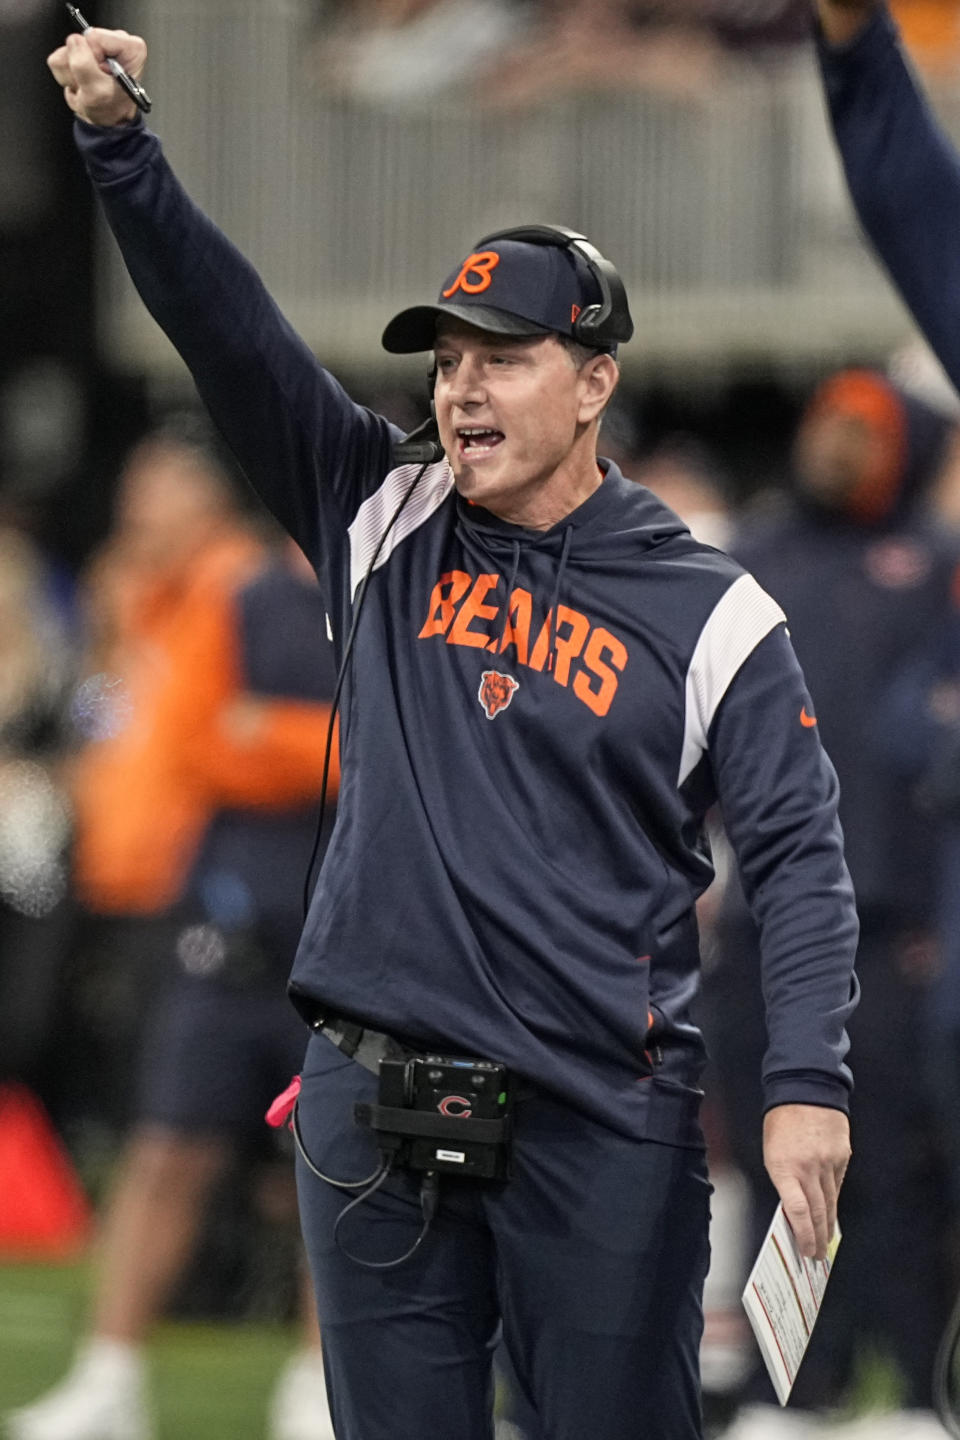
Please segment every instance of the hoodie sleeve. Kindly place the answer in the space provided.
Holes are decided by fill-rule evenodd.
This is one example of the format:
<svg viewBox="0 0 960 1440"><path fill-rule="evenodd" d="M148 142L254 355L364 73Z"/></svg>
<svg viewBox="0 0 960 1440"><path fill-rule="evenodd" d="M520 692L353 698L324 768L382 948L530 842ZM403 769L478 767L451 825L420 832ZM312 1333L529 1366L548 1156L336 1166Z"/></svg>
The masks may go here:
<svg viewBox="0 0 960 1440"><path fill-rule="evenodd" d="M858 37L848 47L830 48L820 36L819 51L829 114L855 209L867 236L954 384L960 386L960 159L933 116L905 59L894 23L886 9L881 7Z"/></svg>
<svg viewBox="0 0 960 1440"><path fill-rule="evenodd" d="M784 1103L811 1103L846 1109L852 1078L844 1060L849 1045L845 1028L858 994L853 968L858 932L852 885L843 857L836 775L820 743L815 711L784 625L780 623L759 643L738 670L716 712L709 735L710 758L726 829L736 856L743 887L760 934L768 1045L763 1067L764 1108Z"/></svg>
<svg viewBox="0 0 960 1440"><path fill-rule="evenodd" d="M321 534L329 547L344 535L363 499L391 467L391 446L397 432L382 418L354 404L281 315L255 270L188 197L165 160L159 140L139 121L129 126L103 128L76 121L75 138L129 272L147 308L182 356L210 413L258 494L313 562L317 563Z"/></svg>

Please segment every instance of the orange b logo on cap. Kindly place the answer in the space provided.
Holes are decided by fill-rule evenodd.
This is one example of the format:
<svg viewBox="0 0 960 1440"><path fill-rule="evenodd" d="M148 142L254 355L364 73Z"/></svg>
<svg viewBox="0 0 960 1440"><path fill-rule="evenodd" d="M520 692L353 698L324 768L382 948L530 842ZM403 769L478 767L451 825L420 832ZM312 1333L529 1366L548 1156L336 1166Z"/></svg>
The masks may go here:
<svg viewBox="0 0 960 1440"><path fill-rule="evenodd" d="M500 262L500 255L492 250L472 253L464 262L453 284L441 293L443 298L450 298L458 289L470 295L481 293L488 289L492 282L492 272Z"/></svg>

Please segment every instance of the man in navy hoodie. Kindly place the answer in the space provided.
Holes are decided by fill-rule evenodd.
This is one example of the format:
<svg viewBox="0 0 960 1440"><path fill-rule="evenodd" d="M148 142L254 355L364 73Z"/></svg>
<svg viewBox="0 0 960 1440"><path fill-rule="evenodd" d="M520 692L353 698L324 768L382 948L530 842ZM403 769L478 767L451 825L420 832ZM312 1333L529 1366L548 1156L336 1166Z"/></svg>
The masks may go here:
<svg viewBox="0 0 960 1440"><path fill-rule="evenodd" d="M897 1065L906 1035L922 1050L935 916L936 837L907 780L893 772L877 719L892 675L938 630L947 608L957 553L923 518L924 495L938 470L950 431L949 421L873 370L848 370L830 376L817 388L802 417L793 446L793 492L770 514L742 525L731 551L775 597L789 616L792 640L817 703L818 726L838 773L845 851L856 891L861 930L857 966L863 994L850 1028L858 1101L851 1130L857 1158L840 1201L844 1239L826 1304L792 1396L795 1403L820 1412L839 1407L852 1383L855 1358L873 1348L898 1364L909 1415L900 1414L898 1440L911 1440L937 1424L930 1415L935 1353L946 1315L943 1271L945 1199L935 1143L932 1106L922 1065ZM705 988L703 1015L731 1148L752 1186L755 1227L762 1236L773 1200L756 1140L759 1097L755 1071L764 1046L756 931L738 886L731 880L719 912L714 959ZM732 1437L780 1435L778 1412L761 1408L742 1417ZM898 1253L910 1246L911 1266L877 1265L877 1255Z"/></svg>
<svg viewBox="0 0 960 1440"><path fill-rule="evenodd" d="M960 156L932 114L903 52L895 24L881 0L818 0L819 52L829 114L855 208L866 235L955 387L960 387ZM960 870L953 774L956 764L955 721L948 702L960 674L955 615L944 611L941 632L933 628L915 663L896 676L892 710L909 729L890 750L908 776L920 777L928 802L945 827L940 892L943 971L935 992L931 1053L940 1060L933 1070L945 1111L956 1094L957 991L956 900ZM957 1140L955 1122L948 1151L957 1183Z"/></svg>
<svg viewBox="0 0 960 1440"><path fill-rule="evenodd" d="M384 419L354 404L281 317L253 269L188 199L104 61L108 55L139 75L146 46L122 31L70 36L48 62L78 120L77 140L135 285L190 367L203 399L254 486L316 566L344 676L338 816L294 963L290 993L311 1028L297 1118L301 1215L316 1288L334 1425L340 1440L488 1440L492 1432L491 1353L501 1329L519 1381L551 1440L699 1440L698 1363L709 1197L698 1112L704 1046L690 1014L700 968L694 902L713 876L702 821L719 799L762 939L768 1042L763 1068L765 1160L804 1254L825 1257L849 1150L845 1025L855 1002L856 919L836 814L836 782L780 609L735 562L695 541L673 513L595 453L600 417L619 379L614 350L633 330L616 273L588 246L561 233L488 236L452 267L436 302L396 315L383 334L390 352L433 352L438 443L413 464L396 453L403 437ZM516 1089L509 1179L456 1176L457 1147L435 1154L441 1175L385 1168L370 1130L354 1122L354 1105L377 1102L379 1061L398 1055L408 1075L420 1054L505 1065ZM439 1091L440 1114L463 1114L462 1096Z"/></svg>

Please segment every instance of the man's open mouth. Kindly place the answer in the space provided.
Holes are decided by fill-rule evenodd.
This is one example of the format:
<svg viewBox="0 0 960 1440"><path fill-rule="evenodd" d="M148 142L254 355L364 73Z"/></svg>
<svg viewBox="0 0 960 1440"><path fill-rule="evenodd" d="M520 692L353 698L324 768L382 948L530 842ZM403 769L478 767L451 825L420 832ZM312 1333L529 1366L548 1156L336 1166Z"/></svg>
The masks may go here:
<svg viewBox="0 0 960 1440"><path fill-rule="evenodd" d="M501 431L483 427L464 427L456 430L461 458L474 459L491 453L505 438Z"/></svg>

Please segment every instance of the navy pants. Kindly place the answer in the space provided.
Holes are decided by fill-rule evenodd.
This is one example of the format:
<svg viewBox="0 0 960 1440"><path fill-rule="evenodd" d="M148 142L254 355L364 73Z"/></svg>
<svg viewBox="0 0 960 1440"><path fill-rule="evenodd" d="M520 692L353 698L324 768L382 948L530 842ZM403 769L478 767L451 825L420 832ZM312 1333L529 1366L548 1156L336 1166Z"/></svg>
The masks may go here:
<svg viewBox="0 0 960 1440"><path fill-rule="evenodd" d="M333 1418L338 1440L492 1440L492 1355L501 1330L519 1381L536 1413L543 1440L700 1440L699 1353L702 1287L708 1264L709 1187L703 1151L627 1139L546 1096L532 1096L517 1102L512 1177L503 1184L441 1177L439 1209L429 1234L411 1260L395 1269L367 1270L345 1256L334 1241L334 1224L354 1193L339 1190L318 1177L297 1157L301 1221L316 1290ZM378 1155L373 1138L353 1123L353 1102L375 1098L377 1079L322 1037L311 1039L303 1070L299 1122L304 1148L319 1171L341 1181L359 1181L377 1171ZM399 1173L344 1218L338 1234L343 1247L370 1262L386 1262L410 1249L420 1230L419 1176Z"/></svg>

